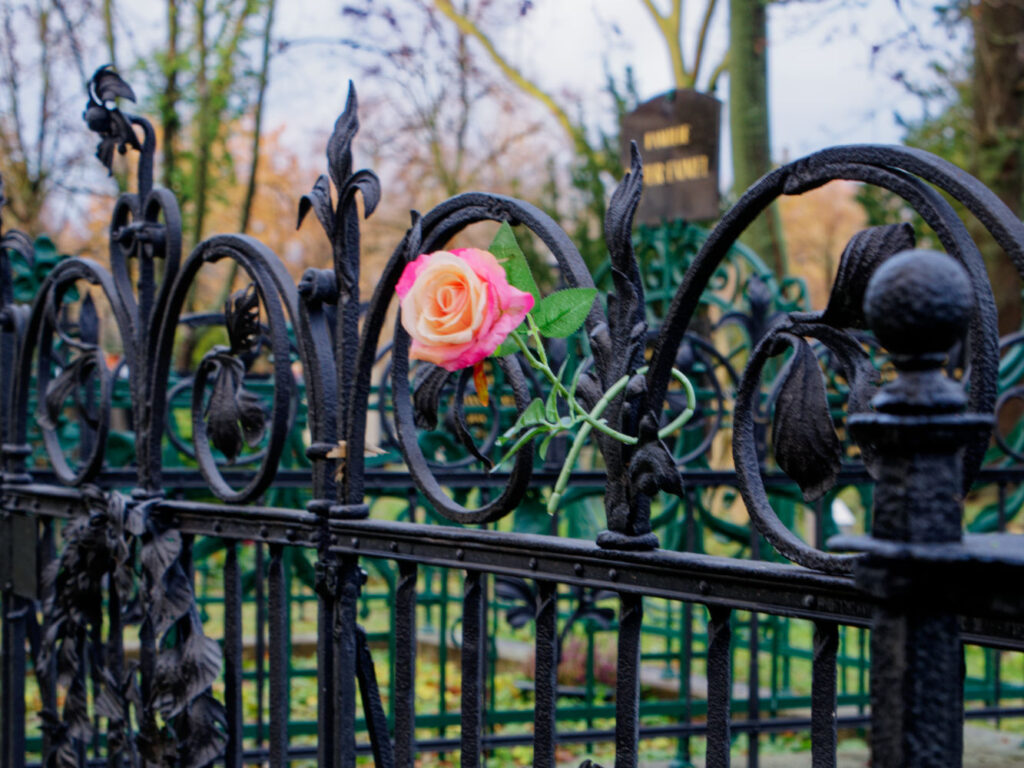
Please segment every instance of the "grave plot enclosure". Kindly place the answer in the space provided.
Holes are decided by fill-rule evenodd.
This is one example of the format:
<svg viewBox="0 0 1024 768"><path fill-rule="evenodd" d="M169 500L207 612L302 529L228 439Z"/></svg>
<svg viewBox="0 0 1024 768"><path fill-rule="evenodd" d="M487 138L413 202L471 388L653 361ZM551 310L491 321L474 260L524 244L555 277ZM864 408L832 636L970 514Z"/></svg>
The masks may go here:
<svg viewBox="0 0 1024 768"><path fill-rule="evenodd" d="M176 196L153 184L154 134L148 120L121 110L133 91L107 67L94 74L85 117L108 167L116 150L137 156L136 186L113 205L108 266L76 256L60 260L24 301L16 300L14 266L34 259L28 237L0 229L0 348L2 667L0 766L288 764L407 766L438 753L472 766L497 757L546 767L587 756L564 745L613 744L615 766L638 765L670 742L675 759L724 766L738 753L753 766L765 741L782 732L808 733L814 766L835 765L838 727L869 733L874 766L960 765L964 718L1022 717L1020 681L1001 673L1002 652L1024 648L1020 538L1005 531L1019 508L1021 436L1007 410L1018 390L1019 334L999 341L992 295L980 254L943 193L965 205L1024 272L1024 227L987 188L949 163L917 150L872 146L830 148L780 168L756 183L684 259L654 234L634 253L633 219L644 183L640 151L611 198L605 222L610 267L594 277L558 223L528 202L477 192L462 194L413 219L369 296L360 295L360 211L371 216L382 193L375 175L352 162L358 124L354 89L328 141L326 170L297 208L330 241L334 267L292 277L277 256L251 236L218 235L184 254ZM467 227L505 221L536 239L564 287L600 289L580 332L530 352L570 372L592 418L588 436L529 441L496 469L505 433L556 387L515 353L486 362L489 401L474 395L472 375L413 360L393 296L407 262L445 247ZM917 250L908 224L865 229L847 244L826 310L814 313L786 298L794 284L730 261L744 227L778 196L800 194L839 178L893 191L918 213L947 253ZM196 316L183 311L201 271L231 264L240 278L223 309ZM516 706L498 694L510 652L526 647ZM584 683L559 681L559 665L586 641ZM832 512L850 488L864 501L847 528L837 531ZM973 487L972 504L992 507L964 534L964 498ZM650 673L655 666L675 682L660 698ZM733 290L738 305L707 298Z"/></svg>

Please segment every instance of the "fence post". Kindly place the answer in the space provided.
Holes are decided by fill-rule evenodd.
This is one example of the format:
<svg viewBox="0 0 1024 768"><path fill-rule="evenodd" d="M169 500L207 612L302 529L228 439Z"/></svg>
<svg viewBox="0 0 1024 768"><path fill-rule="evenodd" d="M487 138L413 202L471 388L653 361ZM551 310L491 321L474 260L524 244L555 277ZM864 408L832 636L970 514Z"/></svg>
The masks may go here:
<svg viewBox="0 0 1024 768"><path fill-rule="evenodd" d="M963 507L962 448L991 429L992 415L965 414L966 398L962 385L944 375L942 368L948 350L964 333L974 306L967 272L949 255L926 251L906 251L885 262L869 281L864 306L870 327L889 352L899 375L874 395L872 412L850 416L849 425L877 479L871 537L860 538L855 545L867 553L856 567L857 583L877 599L871 641L872 765L876 768L948 768L961 766L963 743L963 653L955 607L943 585L943 554L961 549Z"/></svg>

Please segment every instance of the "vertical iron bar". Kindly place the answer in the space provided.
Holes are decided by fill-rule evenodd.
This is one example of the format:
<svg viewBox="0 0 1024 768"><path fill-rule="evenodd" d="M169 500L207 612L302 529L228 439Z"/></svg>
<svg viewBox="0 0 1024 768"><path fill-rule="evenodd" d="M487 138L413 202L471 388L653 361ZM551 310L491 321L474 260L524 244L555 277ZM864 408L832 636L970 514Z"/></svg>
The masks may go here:
<svg viewBox="0 0 1024 768"><path fill-rule="evenodd" d="M11 689L13 685L11 663L11 628L8 624L8 616L10 594L8 590L0 588L0 768L11 768L13 714L12 705Z"/></svg>
<svg viewBox="0 0 1024 768"><path fill-rule="evenodd" d="M395 768L394 752L388 731L387 718L382 705L371 652L364 628L356 626L357 652L357 672L365 720L376 768Z"/></svg>
<svg viewBox="0 0 1024 768"><path fill-rule="evenodd" d="M641 629L643 614L643 596L620 594L620 610L616 691L615 764L618 768L634 768L638 762Z"/></svg>
<svg viewBox="0 0 1024 768"><path fill-rule="evenodd" d="M396 698L393 705L395 718L395 763L398 768L413 768L415 757L415 713L416 641L416 593L418 569L416 564L402 561L399 565L399 581L397 586L395 612L395 627L396 649L394 673Z"/></svg>
<svg viewBox="0 0 1024 768"><path fill-rule="evenodd" d="M993 655L992 664L994 677L993 682L993 704L998 710L1002 696L1002 683L1001 679L1002 669L1002 653L997 649L989 649ZM1004 533L1006 529L1006 484L1001 481L998 485L997 528L998 533ZM996 728L1000 730L1002 718L997 715L995 722Z"/></svg>
<svg viewBox="0 0 1024 768"><path fill-rule="evenodd" d="M683 702L683 721L686 725L690 724L692 716L692 698L691 686L693 641L692 620L692 604L688 602L682 605L682 642L681 646L679 694ZM691 752L690 739L688 735L681 738L677 750L681 763L686 764L691 763Z"/></svg>
<svg viewBox="0 0 1024 768"><path fill-rule="evenodd" d="M694 636L693 631L693 607L690 602L682 603L682 640L680 666L680 694L684 702L683 708L684 722L689 725L692 718L691 677L692 673ZM683 495L685 552L696 552L696 523L694 511L694 498L693 491L687 489ZM691 743L689 735L680 738L677 748L678 760L685 765L691 763Z"/></svg>
<svg viewBox="0 0 1024 768"><path fill-rule="evenodd" d="M440 607L438 613L438 648L440 669L439 702L439 712L440 718L439 737L444 738L447 732L445 724L447 709L446 695L447 687L448 630L449 584L450 572L445 568L438 568L438 574L440 581Z"/></svg>
<svg viewBox="0 0 1024 768"><path fill-rule="evenodd" d="M537 588L535 621L536 627L535 668L535 716L533 765L537 768L555 768L555 749L558 651L557 607L558 591L556 582L538 581Z"/></svg>
<svg viewBox="0 0 1024 768"><path fill-rule="evenodd" d="M756 725L759 720L761 702L760 697L759 654L759 618L758 613L751 611L749 621L748 653L749 657L748 680L748 704L747 708L748 720L754 724L748 732L748 768L758 768L759 762L759 730ZM751 525L751 560L760 560L760 536L755 527ZM819 503L818 530L822 530L822 516Z"/></svg>
<svg viewBox="0 0 1024 768"><path fill-rule="evenodd" d="M814 623L812 682L811 740L812 768L833 768L836 764L837 734L836 713L836 686L838 639L837 625L831 622L820 621Z"/></svg>
<svg viewBox="0 0 1024 768"><path fill-rule="evenodd" d="M858 658L857 681L858 703L858 713L863 714L865 710L865 695L868 691L867 676L869 667L868 656L868 649L869 645L868 630L861 628L857 630L858 638Z"/></svg>
<svg viewBox="0 0 1024 768"><path fill-rule="evenodd" d="M345 556L339 559L340 570L338 581L340 593L335 619L333 642L336 656L335 663L336 731L338 739L339 768L351 768L355 765L356 695L357 647L357 615L360 586L360 573L357 557Z"/></svg>
<svg viewBox="0 0 1024 768"><path fill-rule="evenodd" d="M731 609L717 606L709 606L710 618L708 623L707 664L707 741L706 768L728 768L730 761L731 735L730 730L730 715L732 692L731 669Z"/></svg>
<svg viewBox="0 0 1024 768"><path fill-rule="evenodd" d="M26 612L31 609L31 604L8 590L4 590L2 600L3 646L3 716L6 724L2 732L4 741L3 758L5 768L22 768L25 763L25 682L26 658L25 650L26 636Z"/></svg>
<svg viewBox="0 0 1024 768"><path fill-rule="evenodd" d="M268 577L269 603L268 607L269 629L269 686L270 690L269 717L269 759L271 768L284 768L287 764L289 703L288 698L288 668L287 637L286 588L282 545L272 544L270 548L270 557Z"/></svg>
<svg viewBox="0 0 1024 768"><path fill-rule="evenodd" d="M751 612L749 622L748 653L749 657L748 678L748 704L747 708L748 720L753 725L748 732L748 768L757 768L759 764L759 735L760 731L758 727L761 703L759 681L759 618L757 612Z"/></svg>
<svg viewBox="0 0 1024 768"><path fill-rule="evenodd" d="M318 766L329 768L335 765L338 757L335 741L338 735L335 731L334 647L333 636L334 619L337 608L338 570L334 557L327 551L322 540L317 575L317 673L318 695L317 704L318 730ZM326 539L330 538L325 525L320 535Z"/></svg>
<svg viewBox="0 0 1024 768"><path fill-rule="evenodd" d="M39 689L42 708L56 713L57 707L56 674L56 658L51 658L49 669L45 670L36 669L36 682ZM54 522L52 518L45 518L42 527L42 535L40 543L40 573L44 573L56 557L56 538ZM50 746L50 736L45 729L42 736L42 754L48 754Z"/></svg>
<svg viewBox="0 0 1024 768"><path fill-rule="evenodd" d="M486 578L482 572L467 570L465 577L463 609L461 723L461 768L476 768L481 765L482 734L484 721L486 646Z"/></svg>
<svg viewBox="0 0 1024 768"><path fill-rule="evenodd" d="M243 710L242 691L243 669L242 618L242 596L241 577L238 560L238 543L233 540L227 542L225 564L223 573L224 613L224 650L225 707L227 722L227 742L225 756L225 768L241 768L243 760Z"/></svg>
<svg viewBox="0 0 1024 768"><path fill-rule="evenodd" d="M968 399L960 384L946 377L941 369L948 350L964 335L973 309L969 276L958 263L944 254L918 250L895 256L873 274L865 294L865 315L878 340L891 352L897 375L872 398L873 410L848 417L848 427L859 444L871 446L878 466L871 537L857 546L869 553L858 560L854 570L858 585L876 599L871 638L872 765L879 768L960 768L963 754L963 651L955 608L946 598L949 586L942 584L946 561L938 555L942 547L957 547L963 538L964 448L991 435L993 414L965 413ZM987 594L977 596L983 605Z"/></svg>
<svg viewBox="0 0 1024 768"><path fill-rule="evenodd" d="M262 746L265 738L265 715L264 704L265 700L266 656L266 619L264 542L257 542L255 553L255 586L256 630L255 648L256 654L256 711L257 715L256 732L256 746Z"/></svg>
<svg viewBox="0 0 1024 768"><path fill-rule="evenodd" d="M116 574L112 568L109 577L107 659L108 669L113 680L120 684L124 676L123 630L121 619L121 603ZM108 736L108 768L119 768L124 762L122 754L111 752L111 741ZM122 709L122 728L130 722L130 711L126 701ZM137 761L133 759L129 761L131 765L136 765ZM123 746L133 750L133 745L129 744Z"/></svg>

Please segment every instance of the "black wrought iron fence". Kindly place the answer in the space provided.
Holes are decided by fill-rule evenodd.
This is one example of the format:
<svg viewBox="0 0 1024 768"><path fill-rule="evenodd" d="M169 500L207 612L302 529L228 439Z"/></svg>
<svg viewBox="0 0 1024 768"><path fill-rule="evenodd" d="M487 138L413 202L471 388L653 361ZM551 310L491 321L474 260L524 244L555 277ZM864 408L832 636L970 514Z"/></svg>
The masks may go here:
<svg viewBox="0 0 1024 768"><path fill-rule="evenodd" d="M522 201L478 193L463 194L414 219L362 312L357 191L370 216L381 193L373 173L353 170L351 147L358 126L354 91L328 142L328 170L299 205L300 217L314 211L332 246L333 269L307 271L297 287L275 255L251 237L217 235L182 259L180 220L175 196L151 183L155 141L148 121L117 108L133 92L112 70L100 69L93 78L85 119L101 139L97 156L108 166L115 150L139 150L138 189L118 199L112 218L110 267L76 257L59 262L45 278L31 307L13 302L8 252L31 248L25 237L9 232L0 243L3 467L0 581L3 591L1 768L26 765L267 763L278 766L299 760L346 767L368 752L378 765L409 765L428 751L458 751L462 765L477 765L503 746L529 745L534 765L556 765L558 743L613 741L616 765L636 765L649 737L672 736L688 761L690 737L703 737L706 765L729 765L734 734L747 733L747 762L757 765L760 733L809 730L814 765L835 765L838 724L870 728L874 765L959 765L964 717L1024 716L996 696L993 705L964 711L963 644L1022 650L1020 546L1014 535L963 536L963 496L983 472L999 486L997 528L1006 527L1006 487L1020 481L1013 468L982 470L995 410L1017 394L1012 381L1001 391L994 304L979 253L939 189L973 211L1018 266L1024 269L1024 228L983 185L939 158L901 147L849 147L826 150L775 171L752 188L712 231L684 276L660 327L651 333L630 230L643 176L638 152L606 215L612 290L588 310L581 339L571 342L586 439L575 437L566 488L557 464L536 466L533 443L525 440L506 470L488 472L499 442L478 443L465 411L470 374L410 361L410 335L397 322L387 364L390 421L404 466L368 467L370 406L396 287L411 260L440 250L471 224L493 220L526 227L545 245L568 288L589 289L594 282L568 237L548 216ZM867 229L848 244L826 310L764 316L748 361L718 357L738 380L730 415L735 472L693 468L669 427L688 403L670 388L718 352L685 335L706 285L740 232L771 200L842 178L879 185L901 195L934 231L949 255L914 251L911 230L901 226ZM678 497L692 519L701 491L734 486L754 526L748 560L662 548L651 521ZM615 636L615 673L608 700L573 712L557 673L569 594L589 594ZM457 724L417 703L426 578L438 574L445 593L461 587ZM813 626L809 712L762 714L760 626L772 616L806 620ZM645 701L642 697L644 614L665 600L693 633L695 611L707 610L702 706L689 691L693 637L682 638L677 700ZM228 344L209 349L181 387L169 383L185 299L201 269L233 261L247 278L222 314ZM316 553L316 725L307 735L288 730L293 710L288 555L297 549ZM765 487L783 481L778 468L810 503L851 479L874 482L870 535L825 541L821 506L811 542L780 520ZM525 601L518 616L532 628L533 676L520 729L495 720L494 595ZM592 541L564 536L564 512L547 535L504 530L499 522L554 486L553 508L575 486L600 486L605 528ZM556 351L539 343L488 363L524 430L574 416L558 407L530 417L534 396L550 393L524 359ZM837 713L842 628L871 628L871 713ZM387 563L390 647L386 669L374 655L359 607L371 562ZM219 622L203 621L196 589L195 538L224 540ZM266 560L254 674L246 662L242 563L252 553ZM126 411L137 453L129 470L109 468L105 454L119 381L130 387ZM310 469L282 471L281 462L297 411L297 366L305 391ZM734 713L735 616L743 613L747 716ZM370 515L369 496L389 489L414 502L404 519ZM420 434L447 429L468 459L440 462ZM266 504L277 482L310 488L305 507ZM169 423L196 470L168 469L163 458ZM99 343L100 316L115 324L124 355L112 364ZM34 686L40 708L39 757L32 756L27 695ZM38 428L50 468L41 474L30 462L29 423ZM883 386L872 355L886 349L897 374ZM960 344L964 377L947 370L947 352ZM61 444L61 427L70 418L79 426L76 446ZM189 391L187 413L173 405L178 389ZM171 497L198 486L209 499ZM419 508L454 525L416 520ZM995 442L1014 459L1013 434ZM698 428L688 446L711 444Z"/></svg>

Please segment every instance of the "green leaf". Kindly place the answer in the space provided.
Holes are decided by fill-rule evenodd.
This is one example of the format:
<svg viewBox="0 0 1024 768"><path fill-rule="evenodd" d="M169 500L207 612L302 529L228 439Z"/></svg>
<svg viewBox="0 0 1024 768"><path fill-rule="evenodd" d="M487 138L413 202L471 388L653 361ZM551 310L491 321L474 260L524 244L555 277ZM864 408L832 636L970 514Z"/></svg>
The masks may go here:
<svg viewBox="0 0 1024 768"><path fill-rule="evenodd" d="M499 467L516 453L533 438L547 431L548 427L545 425L539 425L534 427L522 435L494 466L490 471L495 472Z"/></svg>
<svg viewBox="0 0 1024 768"><path fill-rule="evenodd" d="M493 240L489 249L504 269L510 285L533 296L535 305L541 301L539 290L531 272L530 268L510 226L507 222L503 222Z"/></svg>
<svg viewBox="0 0 1024 768"><path fill-rule="evenodd" d="M538 398L534 398L519 416L514 424L503 434L501 439L508 440L515 436L522 428L535 426L541 424L545 424L545 405L543 401Z"/></svg>
<svg viewBox="0 0 1024 768"><path fill-rule="evenodd" d="M561 430L552 430L544 439L541 443L538 450L541 459L546 461L546 455L551 441L559 434Z"/></svg>
<svg viewBox="0 0 1024 768"><path fill-rule="evenodd" d="M570 336L582 326L592 306L597 294L597 288L571 288L552 293L545 297L534 307L531 314L542 335L549 338L562 338Z"/></svg>

